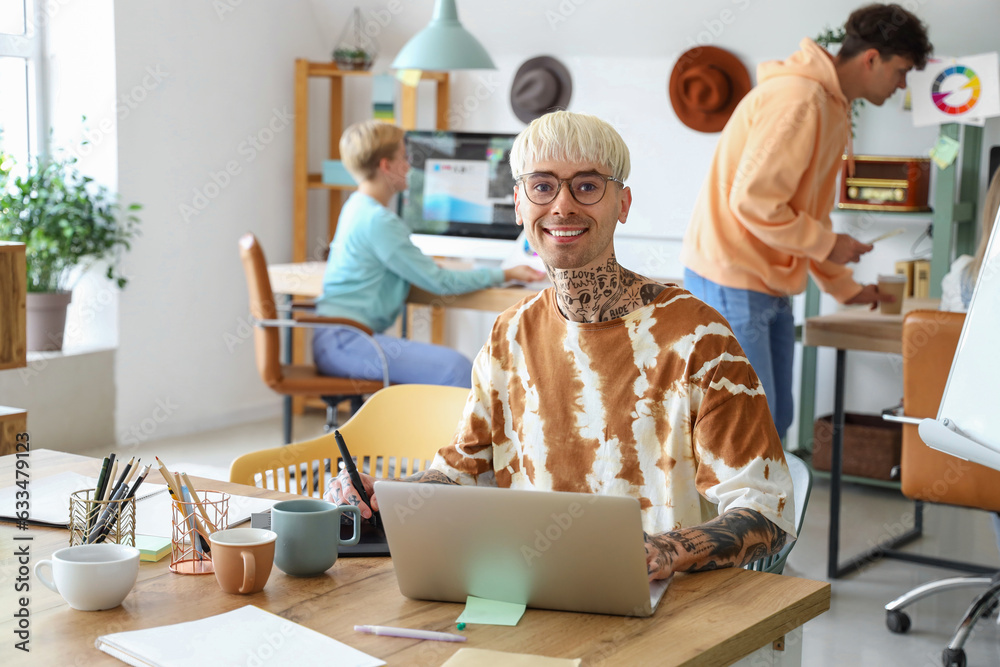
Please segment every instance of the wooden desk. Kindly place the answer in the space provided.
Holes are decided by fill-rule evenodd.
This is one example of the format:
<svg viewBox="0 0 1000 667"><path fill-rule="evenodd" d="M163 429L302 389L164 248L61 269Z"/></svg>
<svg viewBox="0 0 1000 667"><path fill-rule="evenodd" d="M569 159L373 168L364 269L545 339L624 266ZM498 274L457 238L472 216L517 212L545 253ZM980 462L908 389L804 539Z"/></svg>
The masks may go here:
<svg viewBox="0 0 1000 667"><path fill-rule="evenodd" d="M389 558L340 559L324 576L294 579L274 568L264 592L248 596L223 594L212 576L184 576L168 572L168 558L156 563L141 563L138 583L120 608L99 612L77 612L30 575L30 655L13 649L17 596L13 584L18 568L9 545L29 544L31 566L67 544L68 531L35 527L19 532L13 524L0 522L0 544L5 545L0 569L1 663L40 665L122 665L93 646L97 635L191 620L252 604L341 641L396 666L440 665L462 645L364 635L353 631L354 623L392 625L452 632L463 605L406 599L399 594ZM516 627L470 625L463 633L470 639L464 646L569 658L582 657L584 665L728 665L783 636L830 608L830 584L734 568L699 574L677 575L655 615L645 619L546 611L529 609ZM29 457L32 480L67 470L95 476L99 473L99 460L38 449ZM285 494L201 479L198 486L278 498ZM0 485L13 484L15 456L0 457ZM29 542L12 542L13 537L31 537Z"/></svg>
<svg viewBox="0 0 1000 667"><path fill-rule="evenodd" d="M525 298L536 294L538 290L522 287L489 288L459 295L436 295L412 285L407 300L408 305L430 307L430 343L444 345L444 308L460 308L500 313ZM268 265L268 271L273 293L277 295L315 299L322 295L322 285L326 262L309 262ZM287 363L303 363L305 359L305 339L301 332L285 330ZM301 414L304 403L303 397L286 397L284 410L289 414ZM410 329L411 308L405 313L404 332ZM317 401L317 408L325 405Z"/></svg>
<svg viewBox="0 0 1000 667"><path fill-rule="evenodd" d="M837 348L836 360L833 427L831 449L831 480L828 555L828 578L834 579L857 570L877 557L885 557L915 560L910 554L898 551L899 547L911 542L922 534L922 505L918 503L915 512L915 528L850 559L842 565L839 561L839 539L843 454L844 401L846 352L852 350L898 354L902 353L902 320L908 311L920 309L938 309L938 299L907 299L903 305L903 312L898 315L883 315L866 307L854 307L830 314L805 319L803 344L809 346L821 346Z"/></svg>
<svg viewBox="0 0 1000 667"><path fill-rule="evenodd" d="M506 287L488 288L460 295L440 295L434 294L413 286L407 298L407 303L417 305L445 308L462 308L500 313L526 297L536 294L539 290L523 287ZM323 276L326 266L324 262L303 262L305 263L274 264L267 266L273 293L300 297L317 298L321 296Z"/></svg>

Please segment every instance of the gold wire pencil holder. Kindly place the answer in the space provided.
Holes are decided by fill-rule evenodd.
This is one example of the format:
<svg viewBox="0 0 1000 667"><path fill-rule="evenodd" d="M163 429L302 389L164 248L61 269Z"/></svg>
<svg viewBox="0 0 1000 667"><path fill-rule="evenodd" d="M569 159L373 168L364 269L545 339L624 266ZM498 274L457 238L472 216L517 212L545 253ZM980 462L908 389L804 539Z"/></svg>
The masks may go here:
<svg viewBox="0 0 1000 667"><path fill-rule="evenodd" d="M228 493L208 490L195 490L201 503L173 498L172 507L172 544L170 570L180 574L210 574L214 572L210 551L209 535L213 532L227 527L228 506L230 497Z"/></svg>
<svg viewBox="0 0 1000 667"><path fill-rule="evenodd" d="M98 500L94 497L95 489L87 489L73 492L70 497L69 545L73 546L95 542L107 542L135 546L136 509L135 498L126 498L118 500Z"/></svg>

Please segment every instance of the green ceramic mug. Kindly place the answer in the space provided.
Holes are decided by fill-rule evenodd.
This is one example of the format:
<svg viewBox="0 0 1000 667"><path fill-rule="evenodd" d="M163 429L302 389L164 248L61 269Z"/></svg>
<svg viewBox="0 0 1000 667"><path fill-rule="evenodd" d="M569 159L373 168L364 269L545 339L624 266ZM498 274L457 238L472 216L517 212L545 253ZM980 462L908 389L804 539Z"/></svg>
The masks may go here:
<svg viewBox="0 0 1000 667"><path fill-rule="evenodd" d="M359 543L361 516L359 508L351 505L338 505L319 499L299 499L277 502L271 509L271 530L277 534L275 546L274 565L287 574L297 576L312 576L321 574L333 566L338 557L340 544L353 545ZM351 539L343 541L340 536L341 516L345 513L355 514L354 529Z"/></svg>

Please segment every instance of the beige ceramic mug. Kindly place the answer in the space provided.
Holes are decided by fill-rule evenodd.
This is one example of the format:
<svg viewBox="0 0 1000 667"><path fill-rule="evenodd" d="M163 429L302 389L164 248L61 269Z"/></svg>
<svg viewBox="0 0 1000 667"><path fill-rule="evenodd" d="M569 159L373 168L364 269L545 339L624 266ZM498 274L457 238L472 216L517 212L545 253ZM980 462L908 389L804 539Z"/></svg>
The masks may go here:
<svg viewBox="0 0 1000 667"><path fill-rule="evenodd" d="M215 532L210 535L212 558L216 578L223 591L232 594L252 594L263 590L271 572L274 557L276 534L270 530L251 528L233 528Z"/></svg>

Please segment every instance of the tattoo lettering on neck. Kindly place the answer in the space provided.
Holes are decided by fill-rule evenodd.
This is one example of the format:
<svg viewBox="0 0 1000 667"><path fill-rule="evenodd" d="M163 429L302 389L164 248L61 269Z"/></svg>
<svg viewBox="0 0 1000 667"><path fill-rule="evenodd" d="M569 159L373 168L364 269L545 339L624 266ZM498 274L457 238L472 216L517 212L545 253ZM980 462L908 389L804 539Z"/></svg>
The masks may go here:
<svg viewBox="0 0 1000 667"><path fill-rule="evenodd" d="M568 320L581 322L605 322L620 318L650 303L665 289L663 285L658 284L623 267L612 258L606 264L592 269L549 270L549 275L556 288L558 308Z"/></svg>

